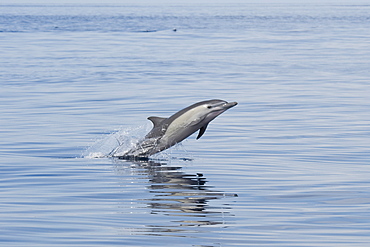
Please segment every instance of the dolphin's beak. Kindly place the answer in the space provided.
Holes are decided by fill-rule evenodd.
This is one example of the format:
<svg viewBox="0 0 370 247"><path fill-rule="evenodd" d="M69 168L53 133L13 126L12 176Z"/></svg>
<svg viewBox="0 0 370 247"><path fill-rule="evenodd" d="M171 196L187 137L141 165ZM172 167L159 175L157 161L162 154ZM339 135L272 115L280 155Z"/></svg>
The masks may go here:
<svg viewBox="0 0 370 247"><path fill-rule="evenodd" d="M222 105L220 105L216 111L212 112L210 116L211 116L211 120L210 121L224 112L229 109L237 105L239 103L235 102L226 102Z"/></svg>
<svg viewBox="0 0 370 247"><path fill-rule="evenodd" d="M230 103L225 103L224 108L226 110L235 106L239 103L235 102L228 102Z"/></svg>

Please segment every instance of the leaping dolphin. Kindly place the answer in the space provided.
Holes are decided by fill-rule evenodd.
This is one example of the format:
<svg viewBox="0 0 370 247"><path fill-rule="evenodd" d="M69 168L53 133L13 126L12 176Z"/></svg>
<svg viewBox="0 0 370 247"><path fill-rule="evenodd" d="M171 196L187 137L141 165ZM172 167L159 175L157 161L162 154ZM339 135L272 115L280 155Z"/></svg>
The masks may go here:
<svg viewBox="0 0 370 247"><path fill-rule="evenodd" d="M223 100L214 99L200 102L194 104L181 110L168 118L156 117L152 116L148 118L154 125L152 130L146 135L144 139L140 141L131 149L122 155L117 156L120 158L145 158L169 148L185 139L195 132L199 130L199 133L196 139L198 139L204 134L209 123L218 116L227 110L237 105L237 102L231 102L229 103Z"/></svg>

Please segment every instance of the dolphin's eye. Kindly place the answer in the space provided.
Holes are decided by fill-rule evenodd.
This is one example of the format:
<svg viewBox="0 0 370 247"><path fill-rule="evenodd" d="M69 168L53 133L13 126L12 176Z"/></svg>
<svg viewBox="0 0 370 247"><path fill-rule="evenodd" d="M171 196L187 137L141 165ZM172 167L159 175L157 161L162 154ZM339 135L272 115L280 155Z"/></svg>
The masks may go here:
<svg viewBox="0 0 370 247"><path fill-rule="evenodd" d="M208 109L211 109L213 107L211 106L207 106Z"/></svg>

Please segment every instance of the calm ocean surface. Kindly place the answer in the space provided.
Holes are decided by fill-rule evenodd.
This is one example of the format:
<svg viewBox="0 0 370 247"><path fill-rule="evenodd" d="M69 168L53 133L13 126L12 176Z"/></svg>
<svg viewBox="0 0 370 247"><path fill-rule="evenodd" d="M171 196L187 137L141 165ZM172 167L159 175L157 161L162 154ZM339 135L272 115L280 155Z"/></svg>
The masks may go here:
<svg viewBox="0 0 370 247"><path fill-rule="evenodd" d="M282 246L370 246L370 5L340 4L229 4L218 1L217 4L198 3L186 4L107 4L103 5L81 4L0 4L0 246ZM158 155L149 162L131 162L101 157L121 143L127 143L144 136L151 127L148 116L166 117L195 102L216 98L240 103L214 120L201 139L195 140L195 134L179 145Z"/></svg>

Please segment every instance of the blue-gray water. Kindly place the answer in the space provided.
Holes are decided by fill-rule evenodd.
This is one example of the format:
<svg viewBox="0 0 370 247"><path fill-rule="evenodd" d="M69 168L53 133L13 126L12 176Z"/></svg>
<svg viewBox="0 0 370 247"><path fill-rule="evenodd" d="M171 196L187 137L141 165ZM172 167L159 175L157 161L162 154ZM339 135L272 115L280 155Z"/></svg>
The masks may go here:
<svg viewBox="0 0 370 247"><path fill-rule="evenodd" d="M349 4L229 4L218 4L116 5L0 5L0 226L0 246L285 246L369 246L370 239L370 6ZM182 144L165 152L149 163L136 163L107 158L92 158L98 152L104 153L115 145L113 136L118 134L122 140L132 140L144 135L152 127L146 118L153 115L165 117L195 102L215 98L240 102L237 106L224 113L211 123L203 137L196 141L195 134Z"/></svg>

